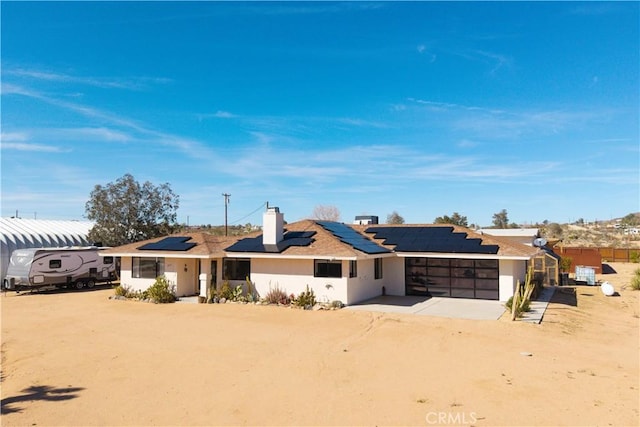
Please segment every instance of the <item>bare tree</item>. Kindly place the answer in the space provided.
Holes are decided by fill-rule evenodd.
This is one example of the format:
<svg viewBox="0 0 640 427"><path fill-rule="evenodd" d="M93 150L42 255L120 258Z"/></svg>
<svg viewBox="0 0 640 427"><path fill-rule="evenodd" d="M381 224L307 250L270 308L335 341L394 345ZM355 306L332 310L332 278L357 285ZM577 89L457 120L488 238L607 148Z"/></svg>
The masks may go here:
<svg viewBox="0 0 640 427"><path fill-rule="evenodd" d="M312 215L313 219L328 221L340 221L341 217L340 211L337 207L330 205L317 205L314 209Z"/></svg>
<svg viewBox="0 0 640 427"><path fill-rule="evenodd" d="M404 218L396 211L393 211L391 214L387 215L387 218L386 223L389 224L404 224L405 222Z"/></svg>

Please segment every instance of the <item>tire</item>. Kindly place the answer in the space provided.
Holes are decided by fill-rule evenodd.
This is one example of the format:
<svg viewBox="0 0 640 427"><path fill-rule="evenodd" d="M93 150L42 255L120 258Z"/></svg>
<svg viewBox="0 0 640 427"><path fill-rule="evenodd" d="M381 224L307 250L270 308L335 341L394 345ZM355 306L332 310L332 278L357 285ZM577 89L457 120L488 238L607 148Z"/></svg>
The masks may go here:
<svg viewBox="0 0 640 427"><path fill-rule="evenodd" d="M86 284L87 288L91 289L92 288L96 285L95 281L91 279L86 282Z"/></svg>
<svg viewBox="0 0 640 427"><path fill-rule="evenodd" d="M76 281L78 282L75 282L75 289L79 290L83 289L84 285L85 285L84 282L80 281Z"/></svg>

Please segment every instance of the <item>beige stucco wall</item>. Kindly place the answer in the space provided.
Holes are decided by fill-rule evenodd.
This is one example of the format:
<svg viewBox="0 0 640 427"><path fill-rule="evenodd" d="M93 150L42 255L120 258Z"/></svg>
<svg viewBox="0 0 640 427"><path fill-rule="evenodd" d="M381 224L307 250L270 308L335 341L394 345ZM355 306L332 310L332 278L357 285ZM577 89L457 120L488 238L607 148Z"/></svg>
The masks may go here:
<svg viewBox="0 0 640 427"><path fill-rule="evenodd" d="M175 287L175 294L179 297L183 296L194 295L198 293L198 277L199 259L165 258L165 271L164 275L169 283ZM155 281L155 279L149 278L132 278L132 257L122 257L121 262L121 284L125 285L134 290L143 291L149 288ZM208 259L201 263L203 269L208 268Z"/></svg>
<svg viewBox="0 0 640 427"><path fill-rule="evenodd" d="M288 294L298 295L305 290L307 285L313 290L318 301L328 301L339 300L347 304L347 278L319 278L313 277L314 271L314 259L277 259L271 258L267 259L253 258L251 262L251 281L255 284L257 293L263 298L271 288L277 286ZM342 276L348 276L348 261L342 261Z"/></svg>
<svg viewBox="0 0 640 427"><path fill-rule="evenodd" d="M526 273L526 261L522 260L507 260L501 259L499 262L499 301L506 301L514 295L517 282L519 280L523 283Z"/></svg>

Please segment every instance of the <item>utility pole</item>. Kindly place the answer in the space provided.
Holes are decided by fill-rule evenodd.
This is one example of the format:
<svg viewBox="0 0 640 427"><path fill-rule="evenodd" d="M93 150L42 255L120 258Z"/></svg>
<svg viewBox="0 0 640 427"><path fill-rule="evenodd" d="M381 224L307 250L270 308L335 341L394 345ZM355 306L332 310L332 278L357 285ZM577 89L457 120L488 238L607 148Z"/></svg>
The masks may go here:
<svg viewBox="0 0 640 427"><path fill-rule="evenodd" d="M227 215L229 199L231 195L232 194L223 193L222 195L224 196L225 200L225 236L228 236L228 232Z"/></svg>

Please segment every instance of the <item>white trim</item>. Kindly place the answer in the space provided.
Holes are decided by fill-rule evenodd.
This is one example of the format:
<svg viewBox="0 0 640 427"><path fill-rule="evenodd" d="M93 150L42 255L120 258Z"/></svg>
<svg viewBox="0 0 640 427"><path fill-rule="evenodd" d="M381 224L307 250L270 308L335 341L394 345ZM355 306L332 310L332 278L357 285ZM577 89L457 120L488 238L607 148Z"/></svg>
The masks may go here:
<svg viewBox="0 0 640 427"><path fill-rule="evenodd" d="M503 256L492 254L477 254L455 253L428 253L422 252L408 253L404 252L402 253L396 253L397 256L402 258L413 257L445 258L452 259L485 259L508 260L529 260L535 255L529 256Z"/></svg>

